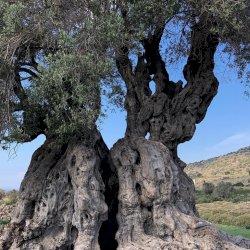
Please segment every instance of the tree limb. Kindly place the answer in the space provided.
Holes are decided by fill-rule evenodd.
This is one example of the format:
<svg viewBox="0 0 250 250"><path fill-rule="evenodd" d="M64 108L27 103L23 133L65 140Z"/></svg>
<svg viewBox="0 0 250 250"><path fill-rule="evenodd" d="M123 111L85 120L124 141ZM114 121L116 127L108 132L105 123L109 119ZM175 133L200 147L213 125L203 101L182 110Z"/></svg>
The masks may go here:
<svg viewBox="0 0 250 250"><path fill-rule="evenodd" d="M169 75L166 69L165 63L162 58L160 52L160 44L163 34L165 26L163 23L162 25L158 25L153 34L149 36L149 38L143 40L142 43L144 47L145 51L145 57L147 61L148 70L150 75L153 75L153 80L155 81L156 85L156 92L158 93L163 92L169 96L171 98L174 96L175 92L175 85L173 82L169 81Z"/></svg>

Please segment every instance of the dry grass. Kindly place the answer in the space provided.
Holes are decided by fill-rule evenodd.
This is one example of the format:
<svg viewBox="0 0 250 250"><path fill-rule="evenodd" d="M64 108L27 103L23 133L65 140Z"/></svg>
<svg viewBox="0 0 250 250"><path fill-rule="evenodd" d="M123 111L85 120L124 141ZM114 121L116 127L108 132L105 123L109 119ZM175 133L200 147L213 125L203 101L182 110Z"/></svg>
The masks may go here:
<svg viewBox="0 0 250 250"><path fill-rule="evenodd" d="M243 151L242 150L222 156L207 160L207 161L198 162L193 164L189 164L186 170L187 174L195 181L196 187L197 189L201 189L203 182L211 182L216 185L218 182L223 181L235 183L240 182L244 184L246 188L250 189L250 149Z"/></svg>
<svg viewBox="0 0 250 250"><path fill-rule="evenodd" d="M205 220L218 224L230 225L239 226L250 226L250 202L244 202L236 203L224 201L216 201L218 202L208 203L198 204L197 207L201 217Z"/></svg>

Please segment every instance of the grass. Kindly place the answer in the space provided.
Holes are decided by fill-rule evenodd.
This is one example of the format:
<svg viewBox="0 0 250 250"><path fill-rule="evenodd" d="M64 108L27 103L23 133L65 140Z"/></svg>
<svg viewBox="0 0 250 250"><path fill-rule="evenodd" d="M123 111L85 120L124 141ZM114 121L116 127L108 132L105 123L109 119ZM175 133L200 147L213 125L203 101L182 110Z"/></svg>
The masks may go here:
<svg viewBox="0 0 250 250"><path fill-rule="evenodd" d="M215 201L217 202L207 203L197 204L197 208L199 212L202 219L212 222L216 224L221 224L230 226L233 225L233 226L246 227L250 226L250 202L239 202L237 203L225 201Z"/></svg>
<svg viewBox="0 0 250 250"><path fill-rule="evenodd" d="M250 240L250 229L246 229L245 227L231 226L219 224L215 225L221 230L227 233L234 235L240 235L246 238L249 238Z"/></svg>

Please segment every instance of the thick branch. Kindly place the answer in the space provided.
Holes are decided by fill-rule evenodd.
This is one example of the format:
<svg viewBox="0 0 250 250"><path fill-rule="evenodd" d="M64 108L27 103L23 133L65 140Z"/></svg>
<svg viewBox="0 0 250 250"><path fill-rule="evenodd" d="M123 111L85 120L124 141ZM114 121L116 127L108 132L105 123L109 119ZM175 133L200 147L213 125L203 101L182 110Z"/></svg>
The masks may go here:
<svg viewBox="0 0 250 250"><path fill-rule="evenodd" d="M171 150L176 161L180 166L184 166L179 160L177 156L177 148L178 144L191 139L195 131L195 127L204 117L207 109L210 103L217 92L218 82L213 73L214 63L214 55L218 42L218 37L210 32L211 24L199 25L193 28L190 54L184 72L187 83L186 87L183 89L181 80L177 84L170 81L164 62L160 54L159 45L162 36L163 28L158 30L150 37L143 41L145 53L139 56L137 66L134 73L128 58L124 58L118 67L126 83L128 90L126 100L126 108L128 113L127 124L128 125L126 134L133 137L143 137L150 131L150 139L156 141L161 141ZM151 75L154 75L153 79L157 86L154 95L147 94L145 90L149 85ZM128 57L128 51L126 56Z"/></svg>
<svg viewBox="0 0 250 250"><path fill-rule="evenodd" d="M139 105L136 94L134 90L134 74L133 72L131 63L128 56L129 52L128 49L123 47L116 52L116 62L118 70L120 74L125 82L127 89L127 91L125 103L125 108L126 108L128 112L127 117L127 125L126 136L130 136L131 132L135 130L136 125L134 121L136 120L136 115L138 112Z"/></svg>
<svg viewBox="0 0 250 250"><path fill-rule="evenodd" d="M143 40L142 41L145 51L145 57L148 63L148 68L151 75L157 73L157 69L156 65L159 61L159 59L161 60L159 49L160 42L164 31L164 24L162 27L159 27L155 30L154 34L151 35L147 38Z"/></svg>
<svg viewBox="0 0 250 250"><path fill-rule="evenodd" d="M124 80L126 84L130 85L133 80L133 74L131 61L130 61L128 56L129 54L128 48L126 47L122 47L116 51L116 64L119 72Z"/></svg>
<svg viewBox="0 0 250 250"><path fill-rule="evenodd" d="M24 110L23 109L22 105L19 103L15 103L10 101L9 104L10 107L13 112L16 112Z"/></svg>
<svg viewBox="0 0 250 250"><path fill-rule="evenodd" d="M128 52L127 48L122 48L117 52L116 57L116 61L119 72L126 84L127 89L127 93L125 103L125 107L127 111L127 127L126 136L142 135L146 132L138 131L140 127L138 123L138 115L140 112L142 106L144 106L151 94L151 92L149 88L150 76L144 61L144 55L138 55L138 62L134 73L133 71L131 62L128 56L129 52Z"/></svg>
<svg viewBox="0 0 250 250"><path fill-rule="evenodd" d="M187 81L187 85L183 91L180 95L181 96L185 95L187 97L184 103L189 103L194 104L191 108L192 112L196 114L196 123L201 122L205 115L207 109L214 96L216 95L218 86L218 82L213 72L214 68L214 55L219 42L219 39L217 35L210 32L211 25L209 23L205 25L200 24L195 27L192 36L192 44L190 54L188 58L187 63L184 69L184 75ZM199 98L195 106L194 102L194 99L197 99L197 95Z"/></svg>
<svg viewBox="0 0 250 250"><path fill-rule="evenodd" d="M218 42L218 37L210 32L211 25L207 23L203 25L200 24L193 28L190 53L184 71L184 75L187 81L187 84L181 92L175 96L169 105L169 109L164 112L166 122L163 125L163 130L160 136L160 140L166 144L170 148L175 151L178 144L191 139L195 131L195 125L202 121L213 98L217 94L218 82L213 72L214 66L214 56Z"/></svg>
<svg viewBox="0 0 250 250"><path fill-rule="evenodd" d="M154 33L149 38L145 39L142 41L145 51L145 57L147 61L147 65L150 75L154 75L153 80L155 81L156 85L156 93L164 92L166 94L171 98L174 96L175 92L176 85L173 82L169 81L169 75L166 69L165 63L162 58L160 52L160 44L161 40L164 30L165 25L162 25L157 27Z"/></svg>

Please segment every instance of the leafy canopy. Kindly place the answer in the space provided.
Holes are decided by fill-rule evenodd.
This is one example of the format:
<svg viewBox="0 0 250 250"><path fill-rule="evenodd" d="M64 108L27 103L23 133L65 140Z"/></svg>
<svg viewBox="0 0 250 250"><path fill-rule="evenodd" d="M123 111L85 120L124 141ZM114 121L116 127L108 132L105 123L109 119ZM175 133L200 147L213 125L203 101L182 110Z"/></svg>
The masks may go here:
<svg viewBox="0 0 250 250"><path fill-rule="evenodd" d="M250 4L248 0L129 0L115 0L111 1L93 0L88 1L76 0L0 0L0 141L3 146L14 141L21 142L34 140L39 134L44 134L48 137L54 137L66 139L73 135L83 136L86 130L94 127L97 119L102 114L101 103L101 96L106 95L114 104L123 105L123 95L124 91L122 81L116 69L115 59L120 52L120 48L126 47L133 56L143 53L142 40L149 38L157 29L166 27L162 39L175 42L169 42L166 53L170 63L177 58L184 57L189 53L193 26L202 18L213 24L210 28L212 33L218 34L223 50L233 57L233 63L242 78L246 74L250 77L247 69L250 58L249 40L250 18ZM176 34L175 30L181 31Z"/></svg>

